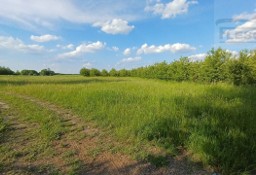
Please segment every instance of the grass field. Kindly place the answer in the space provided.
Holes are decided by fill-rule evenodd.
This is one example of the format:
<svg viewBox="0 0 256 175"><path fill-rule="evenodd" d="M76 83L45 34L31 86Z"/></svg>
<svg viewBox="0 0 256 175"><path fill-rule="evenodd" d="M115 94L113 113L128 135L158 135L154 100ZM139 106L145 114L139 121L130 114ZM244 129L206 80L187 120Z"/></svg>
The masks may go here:
<svg viewBox="0 0 256 175"><path fill-rule="evenodd" d="M30 77L15 76L0 76L0 101L8 104L13 107L15 115L20 116L19 120L37 124L40 129L27 132L29 137L35 137L29 148L26 159L30 159L39 154L50 154L51 150L50 146L53 141L59 138L63 132L68 132L66 127L62 126L60 120L50 111L45 108L41 108L34 102L23 102L19 95L43 100L70 110L84 121L92 122L122 145L116 148L117 152L131 155L135 158L151 161L156 164L166 164L164 157L169 155L176 156L185 153L192 162L200 162L206 167L226 175L233 174L250 174L256 167L256 91L255 87L238 87L226 84L205 84L169 82L157 80L148 80L136 78L86 78L79 76ZM8 150L7 146L3 144L5 136L8 136L8 120L4 119L5 113L2 109L0 123L1 150L0 155L0 170L9 162L11 164L15 156L20 156L19 152L12 153L15 150ZM153 146L163 150L159 156L152 157L148 150ZM74 160L74 167L67 171L75 173L75 167L80 164ZM91 154L97 154L98 149L94 149ZM106 150L114 148L106 145Z"/></svg>

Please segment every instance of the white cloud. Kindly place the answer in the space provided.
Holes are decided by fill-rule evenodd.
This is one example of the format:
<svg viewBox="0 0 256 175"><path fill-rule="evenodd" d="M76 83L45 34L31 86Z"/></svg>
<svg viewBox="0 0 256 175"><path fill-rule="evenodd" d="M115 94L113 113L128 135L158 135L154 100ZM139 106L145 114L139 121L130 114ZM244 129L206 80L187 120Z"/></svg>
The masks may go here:
<svg viewBox="0 0 256 175"><path fill-rule="evenodd" d="M46 35L37 36L31 35L30 39L37 42L44 42L55 41L59 39L59 37L58 36L46 34Z"/></svg>
<svg viewBox="0 0 256 175"><path fill-rule="evenodd" d="M125 58L120 61L120 63L129 63L141 61L143 59L140 57L128 57L130 58Z"/></svg>
<svg viewBox="0 0 256 175"><path fill-rule="evenodd" d="M99 41L96 42L87 44L82 44L76 47L77 48L73 51L64 53L60 55L59 54L59 58L69 58L79 56L82 54L89 53L93 53L104 48L106 44Z"/></svg>
<svg viewBox="0 0 256 175"><path fill-rule="evenodd" d="M73 23L84 24L93 24L100 21L106 21L118 18L124 19L128 21L132 21L137 20L143 18L143 14L137 10L144 7L145 3L142 1L135 1L105 0L97 0L96 2L91 0L87 1L61 0L0 0L0 23L7 23L12 25L22 27L27 30L37 30L43 28L53 28L57 25L56 21L65 21Z"/></svg>
<svg viewBox="0 0 256 175"><path fill-rule="evenodd" d="M117 46L113 46L112 49L112 50L116 52L120 50L119 49Z"/></svg>
<svg viewBox="0 0 256 175"><path fill-rule="evenodd" d="M256 18L256 13L241 13L243 14L236 15L233 17L233 21L247 20L254 19Z"/></svg>
<svg viewBox="0 0 256 175"><path fill-rule="evenodd" d="M64 50L68 50L69 48L69 50L74 49L74 45L73 44L63 45L59 45L59 44L55 46L58 48L60 48Z"/></svg>
<svg viewBox="0 0 256 175"><path fill-rule="evenodd" d="M82 65L84 66L82 67L89 68L87 69L92 68L92 64L89 62L88 62Z"/></svg>
<svg viewBox="0 0 256 175"><path fill-rule="evenodd" d="M45 48L43 46L32 44L34 45L27 45L23 43L23 41L17 38L2 36L0 36L0 48L4 48L5 49L21 51L26 52L40 52L45 51Z"/></svg>
<svg viewBox="0 0 256 175"><path fill-rule="evenodd" d="M239 56L239 52L238 51L230 50L226 50L226 52L231 53L232 57L238 58L237 57Z"/></svg>
<svg viewBox="0 0 256 175"><path fill-rule="evenodd" d="M85 16L82 11L78 8L69 0L43 0L45 1L37 0L29 0L25 2L24 0L1 0L0 13L0 17L16 22L25 26L32 28L36 25L47 27L52 26L51 22L55 20L59 20L59 19L77 23L82 21Z"/></svg>
<svg viewBox="0 0 256 175"><path fill-rule="evenodd" d="M126 48L123 53L126 57L127 56L131 54L131 49L130 48Z"/></svg>
<svg viewBox="0 0 256 175"><path fill-rule="evenodd" d="M256 40L256 13L250 13L252 14L247 13L243 13L232 18L234 22L241 20L246 20L241 24L232 29L229 29L224 32L223 36L226 40L226 43L238 43L251 42L255 42Z"/></svg>
<svg viewBox="0 0 256 175"><path fill-rule="evenodd" d="M202 61L206 58L207 54L205 53L199 53L201 54L197 54L189 56L188 59L193 62L200 61Z"/></svg>
<svg viewBox="0 0 256 175"><path fill-rule="evenodd" d="M129 26L128 22L124 20L120 19L113 19L113 20L105 22L98 22L93 24L93 26L97 27L101 27L101 30L106 33L115 35L116 34L127 34L131 32L135 27L133 26Z"/></svg>
<svg viewBox="0 0 256 175"><path fill-rule="evenodd" d="M168 52L168 51L173 53L180 52L186 52L196 50L196 48L191 46L188 44L178 43L174 43L176 44L169 44L156 46L154 45L148 46L148 44L143 44L140 49L137 50L137 54L144 54L159 53Z"/></svg>
<svg viewBox="0 0 256 175"><path fill-rule="evenodd" d="M198 54L192 55L188 57L190 61L194 62L198 61L202 61L206 59L204 58L206 58L208 54L204 53L202 53ZM239 52L231 50L226 50L226 52L230 53L232 57L237 58L239 56Z"/></svg>
<svg viewBox="0 0 256 175"><path fill-rule="evenodd" d="M196 0L174 0L170 2L165 4L160 1L157 1L157 3L153 5L148 5L145 9L145 11L152 12L155 14L160 15L163 19L170 18L174 18L178 15L185 14L188 12L189 6L193 4L197 4L199 2Z"/></svg>

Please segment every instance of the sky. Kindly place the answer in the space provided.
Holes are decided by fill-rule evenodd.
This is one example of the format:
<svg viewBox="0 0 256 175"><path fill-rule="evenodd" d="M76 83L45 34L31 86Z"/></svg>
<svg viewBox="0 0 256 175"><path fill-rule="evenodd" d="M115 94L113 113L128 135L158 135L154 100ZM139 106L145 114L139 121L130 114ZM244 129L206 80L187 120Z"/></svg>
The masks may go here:
<svg viewBox="0 0 256 175"><path fill-rule="evenodd" d="M0 66L8 67L14 70L31 69L39 71L45 68L49 68L59 73L79 73L81 67L103 69L130 69L145 66L164 61L171 62L177 60L181 57L188 57L191 61L203 60L210 49L221 47L235 55L242 49L255 49L256 37L256 0L234 0L230 1L214 0L91 0L0 0Z"/></svg>

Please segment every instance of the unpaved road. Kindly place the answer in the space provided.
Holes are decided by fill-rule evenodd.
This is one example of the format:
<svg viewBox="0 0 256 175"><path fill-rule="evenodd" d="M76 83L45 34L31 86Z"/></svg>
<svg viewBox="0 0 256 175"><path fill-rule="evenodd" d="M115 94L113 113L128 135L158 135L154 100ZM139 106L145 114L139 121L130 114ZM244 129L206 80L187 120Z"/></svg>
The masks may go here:
<svg viewBox="0 0 256 175"><path fill-rule="evenodd" d="M87 175L160 175L204 175L209 174L207 171L193 167L192 165L187 163L184 159L170 158L170 162L168 166L163 168L157 168L149 163L141 162L133 160L130 156L119 153L113 154L106 150L100 151L92 155L93 150L101 144L114 142L113 138L104 135L103 138L100 130L92 125L83 121L79 116L74 115L71 111L45 101L24 95L12 94L8 94L33 103L41 107L41 108L49 110L55 113L60 119L63 125L67 128L68 132L63 133L59 139L53 142L51 146L54 150L55 154L49 157L41 157L41 159L32 163L22 159L22 156L15 161L15 163L4 168L3 174L51 174L51 172L42 170L41 173L37 173L37 167L38 167L47 163L59 170L63 174L67 174L69 170L70 166L63 158L63 154L72 153L72 158L78 162L79 168L76 172L76 174ZM22 149L17 147L17 142L19 147L26 147L33 138L26 136L34 129L36 129L36 125L32 125L24 121L19 120L15 115L6 116L8 121L11 125L12 129L10 133L10 138L5 141L13 148L11 149ZM13 110L5 103L0 101L0 110Z"/></svg>

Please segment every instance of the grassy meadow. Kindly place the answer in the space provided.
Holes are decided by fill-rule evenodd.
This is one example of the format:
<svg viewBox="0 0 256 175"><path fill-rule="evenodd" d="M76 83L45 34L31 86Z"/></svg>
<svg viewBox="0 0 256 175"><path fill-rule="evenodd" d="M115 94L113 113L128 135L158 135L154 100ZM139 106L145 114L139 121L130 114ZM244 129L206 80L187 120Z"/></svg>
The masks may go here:
<svg viewBox="0 0 256 175"><path fill-rule="evenodd" d="M142 150L135 152L134 147L144 144L154 145L164 150L167 155L178 155L185 151L191 161L203 163L204 167L210 167L215 171L226 175L233 174L250 174L256 167L256 88L248 86L236 86L224 83L212 84L203 84L188 82L175 82L134 78L87 78L80 76L27 77L19 76L0 76L0 101L16 106L19 115L29 116L29 122L38 121L43 133L34 133L46 139L44 148L47 148L47 144L66 128L62 128L57 119L46 110L38 110L36 104L28 104L24 103L19 99L14 98L11 94L15 94L24 95L44 100L63 107L69 109L84 120L94 122L98 127L108 131L117 140L126 144L122 151L132 155L140 159L149 159L147 152ZM3 113L0 113L0 138L2 139L8 129L8 122L3 119Z"/></svg>

